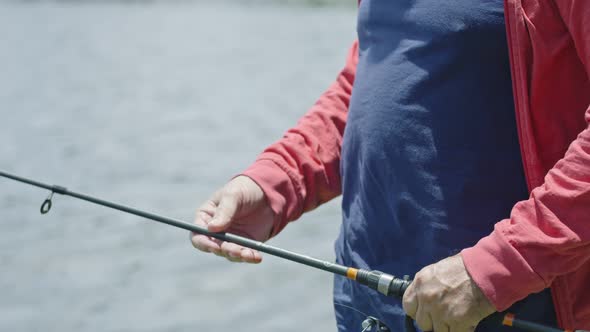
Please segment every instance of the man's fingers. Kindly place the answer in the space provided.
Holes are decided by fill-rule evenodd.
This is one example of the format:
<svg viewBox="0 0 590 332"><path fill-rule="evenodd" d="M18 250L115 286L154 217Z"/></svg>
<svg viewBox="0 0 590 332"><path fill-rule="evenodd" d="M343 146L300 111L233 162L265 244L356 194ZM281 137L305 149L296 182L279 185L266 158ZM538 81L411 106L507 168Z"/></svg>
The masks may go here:
<svg viewBox="0 0 590 332"><path fill-rule="evenodd" d="M425 310L423 310L419 307L417 311L415 320L417 325L423 331L433 331L433 324L432 319L429 313ZM439 331L434 331L437 332Z"/></svg>
<svg viewBox="0 0 590 332"><path fill-rule="evenodd" d="M247 248L243 248L241 252L241 257L245 262L250 263L260 263L262 259L262 258L261 254L257 251Z"/></svg>
<svg viewBox="0 0 590 332"><path fill-rule="evenodd" d="M213 199L209 199L198 208L196 212L196 218L202 218L203 216L207 216L211 217L214 214L217 204Z"/></svg>
<svg viewBox="0 0 590 332"><path fill-rule="evenodd" d="M453 332L455 331L460 332L474 332L476 328L477 327L472 325L468 325L466 326L461 326L455 327L453 328Z"/></svg>
<svg viewBox="0 0 590 332"><path fill-rule="evenodd" d="M199 234L191 233L191 242L195 248L205 252L209 252L217 254L221 254L221 249L219 244L214 240L209 237Z"/></svg>
<svg viewBox="0 0 590 332"><path fill-rule="evenodd" d="M262 257L259 252L229 242L225 242L203 235L191 233L191 241L194 247L205 252L211 252L219 256L224 257L233 262L261 263ZM195 224L206 228L210 231L215 232L225 231L230 226L237 207L237 202L231 195L227 198L223 198L216 207L212 200L200 207L196 215Z"/></svg>
<svg viewBox="0 0 590 332"><path fill-rule="evenodd" d="M436 318L433 324L434 326L434 332L450 332L450 327L445 323L440 320L436 320ZM452 331L455 332L455 330ZM468 331L463 331L466 332ZM458 330L457 332L459 332Z"/></svg>
<svg viewBox="0 0 590 332"><path fill-rule="evenodd" d="M262 258L259 252L248 248L243 247L233 243L227 242L223 242L221 245L221 254L229 260L233 262L238 262L257 263L261 262Z"/></svg>
<svg viewBox="0 0 590 332"><path fill-rule="evenodd" d="M240 246L236 244L228 242L223 242L221 245L221 251L224 256L229 260L235 262L241 262L242 260L241 252L243 247Z"/></svg>
<svg viewBox="0 0 590 332"><path fill-rule="evenodd" d="M208 230L212 232L221 232L226 230L230 225L233 219L238 208L238 200L235 194L226 194L221 198L220 202L215 211L213 217L208 224Z"/></svg>
<svg viewBox="0 0 590 332"><path fill-rule="evenodd" d="M220 246L220 242L207 236L194 233L190 232L190 238L192 243L194 247L202 251L216 253L220 253L221 249ZM194 223L199 226L207 228L207 222L211 219L211 215L203 210L198 210Z"/></svg>
<svg viewBox="0 0 590 332"><path fill-rule="evenodd" d="M406 290L403 297L403 308L407 315L415 319L416 318L416 314L418 307L418 303L416 295L415 284L416 283L411 283Z"/></svg>

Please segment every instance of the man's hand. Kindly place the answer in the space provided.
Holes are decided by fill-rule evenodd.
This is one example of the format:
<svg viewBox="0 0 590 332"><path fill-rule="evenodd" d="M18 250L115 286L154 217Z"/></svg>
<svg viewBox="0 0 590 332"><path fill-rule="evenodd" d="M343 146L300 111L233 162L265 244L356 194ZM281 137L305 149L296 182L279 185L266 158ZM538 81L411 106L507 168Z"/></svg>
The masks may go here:
<svg viewBox="0 0 590 332"><path fill-rule="evenodd" d="M489 301L467 273L460 254L445 259L424 268L417 273L413 281L406 291L403 300L403 308L408 315L415 319L418 326L422 331L447 332L461 332L474 331L478 323L484 318L496 311L494 307Z"/></svg>
<svg viewBox="0 0 590 332"><path fill-rule="evenodd" d="M262 190L254 181L245 176L239 176L233 179L217 192L197 210L195 224L205 227L212 232L227 232L261 241L267 240L270 236L274 222L275 215L270 207ZM262 259L259 252L229 242L225 242L209 237L192 233L191 240L194 247L202 251L209 252L225 257L230 261L237 262L259 263Z"/></svg>

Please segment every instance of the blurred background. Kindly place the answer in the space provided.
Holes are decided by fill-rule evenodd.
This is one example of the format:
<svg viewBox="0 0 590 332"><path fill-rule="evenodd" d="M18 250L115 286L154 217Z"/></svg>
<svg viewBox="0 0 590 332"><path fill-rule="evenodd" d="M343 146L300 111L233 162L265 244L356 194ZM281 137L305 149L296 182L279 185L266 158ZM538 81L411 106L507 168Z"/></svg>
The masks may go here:
<svg viewBox="0 0 590 332"><path fill-rule="evenodd" d="M248 166L265 146L279 138L308 109L339 72L355 33L355 0L313 1L69 1L0 1L0 169L191 222L195 208L236 173ZM55 196L52 212L42 217L38 209L48 192L0 178L0 331L334 331L331 275L265 255L262 265L234 264L192 249L187 232L61 196ZM269 243L332 261L332 247L341 221L338 199L303 217Z"/></svg>

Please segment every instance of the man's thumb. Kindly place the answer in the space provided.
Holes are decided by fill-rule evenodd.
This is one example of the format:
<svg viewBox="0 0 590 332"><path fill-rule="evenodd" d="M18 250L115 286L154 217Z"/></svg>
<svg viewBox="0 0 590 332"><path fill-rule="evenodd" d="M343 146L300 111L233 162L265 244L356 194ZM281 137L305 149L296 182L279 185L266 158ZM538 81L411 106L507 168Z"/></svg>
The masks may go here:
<svg viewBox="0 0 590 332"><path fill-rule="evenodd" d="M208 225L208 230L212 232L221 232L226 230L230 226L238 207L238 201L235 195L224 195L221 199L214 213L213 217Z"/></svg>

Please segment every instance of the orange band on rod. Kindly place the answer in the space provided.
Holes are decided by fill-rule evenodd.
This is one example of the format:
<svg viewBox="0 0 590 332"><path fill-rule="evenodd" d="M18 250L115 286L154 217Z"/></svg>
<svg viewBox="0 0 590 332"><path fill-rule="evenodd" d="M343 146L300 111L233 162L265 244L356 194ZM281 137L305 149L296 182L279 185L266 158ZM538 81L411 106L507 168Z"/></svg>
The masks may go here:
<svg viewBox="0 0 590 332"><path fill-rule="evenodd" d="M506 326L513 326L513 321L515 317L514 314L508 313L504 316L504 318L502 324Z"/></svg>
<svg viewBox="0 0 590 332"><path fill-rule="evenodd" d="M349 279L356 280L357 274L358 273L358 269L353 268L349 268L347 271L347 276Z"/></svg>

